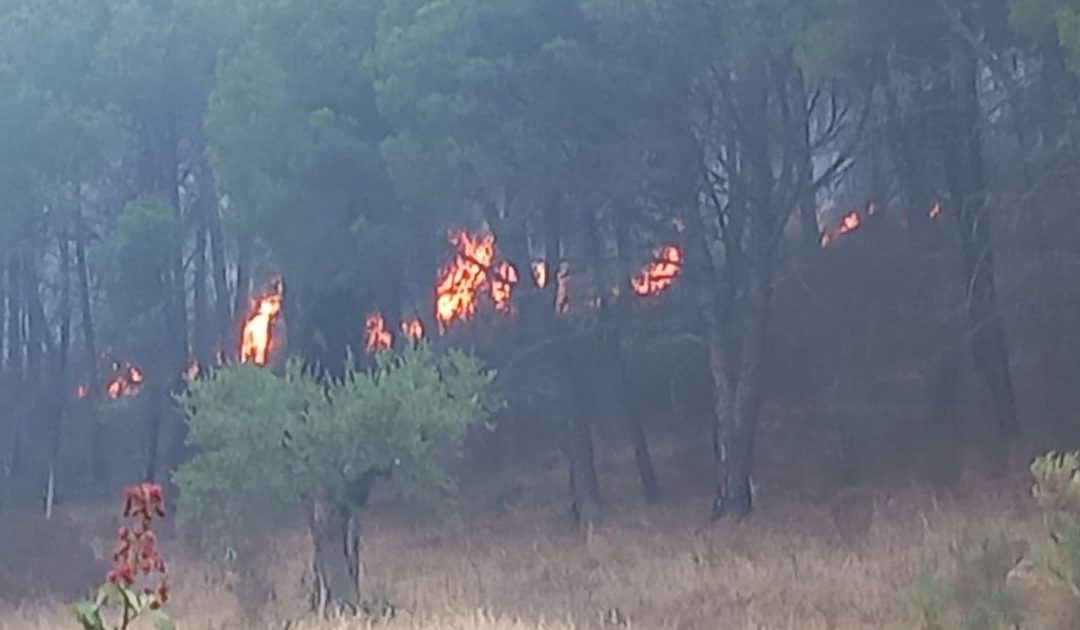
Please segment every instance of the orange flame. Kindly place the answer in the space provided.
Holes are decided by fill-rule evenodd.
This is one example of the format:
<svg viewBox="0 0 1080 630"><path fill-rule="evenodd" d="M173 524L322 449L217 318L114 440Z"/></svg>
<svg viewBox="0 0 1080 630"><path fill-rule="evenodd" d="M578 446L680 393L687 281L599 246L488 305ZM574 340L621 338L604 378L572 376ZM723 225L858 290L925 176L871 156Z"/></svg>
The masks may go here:
<svg viewBox="0 0 1080 630"><path fill-rule="evenodd" d="M424 338L424 327L422 322L417 316L413 316L400 323L400 328L403 336L408 339L414 342L418 342Z"/></svg>
<svg viewBox="0 0 1080 630"><path fill-rule="evenodd" d="M253 301L252 311L248 316L244 327L241 341L240 356L241 362L246 363L250 362L258 366L266 366L273 343L273 327L282 310L283 303L279 285L276 281L271 292Z"/></svg>
<svg viewBox="0 0 1080 630"><path fill-rule="evenodd" d="M827 247L841 237L857 230L861 227L862 221L860 216L857 212L853 211L844 215L839 223L836 227L826 231L822 234L821 241L822 247ZM875 207L871 203L870 208Z"/></svg>
<svg viewBox="0 0 1080 630"><path fill-rule="evenodd" d="M455 321L466 322L477 313L479 297L482 292L487 292L497 310L506 313L513 312L511 300L513 289L519 281L518 271L513 265L505 261L495 266L496 244L494 235L474 236L463 230L453 234L450 238L456 249L455 257L449 264L440 270L436 285L435 314L441 331L445 331L449 325Z"/></svg>
<svg viewBox="0 0 1080 630"><path fill-rule="evenodd" d="M940 202L936 202L929 211L928 215L930 219L937 219L941 215L942 211L942 207Z"/></svg>
<svg viewBox="0 0 1080 630"><path fill-rule="evenodd" d="M547 284L548 269L546 261L540 260L536 260L531 263L532 273L536 286L541 289L545 288Z"/></svg>
<svg viewBox="0 0 1080 630"><path fill-rule="evenodd" d="M86 399L89 395L89 388L86 384L81 384L75 387L75 397L81 400Z"/></svg>
<svg viewBox="0 0 1080 630"><path fill-rule="evenodd" d="M393 334L387 329L385 321L381 313L373 312L367 316L365 323L365 349L368 353L372 353L391 349L393 342Z"/></svg>
<svg viewBox="0 0 1080 630"><path fill-rule="evenodd" d="M675 282L681 272L683 260L682 250L677 245L666 245L657 252L654 260L649 263L635 276L630 281L632 290L639 296L646 297L659 295L670 288Z"/></svg>
<svg viewBox="0 0 1080 630"><path fill-rule="evenodd" d="M196 359L192 358L185 370L183 376L188 381L194 381L199 375L201 370L198 362Z"/></svg>
<svg viewBox="0 0 1080 630"><path fill-rule="evenodd" d="M105 384L105 396L113 401L124 397L131 398L136 396L140 393L144 378L142 371L136 366L128 364L124 370L119 362L113 362L114 372L120 372Z"/></svg>

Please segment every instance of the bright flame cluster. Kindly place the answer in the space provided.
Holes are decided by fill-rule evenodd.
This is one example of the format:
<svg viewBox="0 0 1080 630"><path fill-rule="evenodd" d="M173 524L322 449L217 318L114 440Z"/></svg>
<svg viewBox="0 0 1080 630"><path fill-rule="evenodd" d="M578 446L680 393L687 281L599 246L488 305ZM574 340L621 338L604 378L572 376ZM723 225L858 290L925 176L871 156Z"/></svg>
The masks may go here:
<svg viewBox="0 0 1080 630"><path fill-rule="evenodd" d="M630 281L632 290L640 297L650 297L658 295L672 287L682 271L683 257L682 250L676 245L666 245L656 252L654 259L643 267Z"/></svg>
<svg viewBox="0 0 1080 630"><path fill-rule="evenodd" d="M365 350L369 353L391 349L393 345L393 333L387 328L385 320L381 313L375 312L368 315L365 321L365 332L364 336Z"/></svg>
<svg viewBox="0 0 1080 630"><path fill-rule="evenodd" d="M435 293L435 314L442 331L455 321L466 322L476 315L480 295L486 292L497 310L501 312L512 312L512 293L519 280L517 269L511 263L504 261L495 266L496 250L495 236L489 234L475 236L463 230L453 234L450 239L455 248L455 258L439 272Z"/></svg>
<svg viewBox="0 0 1080 630"><path fill-rule="evenodd" d="M282 310L283 304L280 281L275 279L272 289L267 293L253 301L252 310L245 323L241 340L240 361L244 363L252 363L258 366L265 366L268 361L273 344L273 338L274 326Z"/></svg>

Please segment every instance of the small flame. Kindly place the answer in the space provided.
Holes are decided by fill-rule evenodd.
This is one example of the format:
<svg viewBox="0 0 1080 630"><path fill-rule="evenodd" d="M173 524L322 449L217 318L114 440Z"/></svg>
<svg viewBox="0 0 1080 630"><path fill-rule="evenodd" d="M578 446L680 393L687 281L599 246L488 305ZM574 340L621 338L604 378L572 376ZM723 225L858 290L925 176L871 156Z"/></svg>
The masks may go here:
<svg viewBox="0 0 1080 630"><path fill-rule="evenodd" d="M942 211L942 207L940 202L936 202L929 211L928 215L930 219L937 219L941 215Z"/></svg>
<svg viewBox="0 0 1080 630"><path fill-rule="evenodd" d="M531 263L531 265L534 281L537 287L541 289L545 288L547 284L548 269L546 261L540 260L536 260Z"/></svg>
<svg viewBox="0 0 1080 630"><path fill-rule="evenodd" d="M840 237L858 230L862 224L862 220L860 216L857 212L853 211L844 215L838 225L834 228L824 231L821 237L821 243L822 247L826 247L833 243Z"/></svg>
<svg viewBox="0 0 1080 630"><path fill-rule="evenodd" d="M81 400L86 399L89 395L89 388L86 384L81 384L76 386L74 394L77 399Z"/></svg>
<svg viewBox="0 0 1080 630"><path fill-rule="evenodd" d="M400 329L403 336L413 342L418 342L422 340L424 336L424 325L418 316L413 316L408 318L400 323Z"/></svg>
<svg viewBox="0 0 1080 630"><path fill-rule="evenodd" d="M201 370L198 362L196 359L192 358L185 370L183 375L185 379L190 382L195 380L199 375Z"/></svg>
<svg viewBox="0 0 1080 630"><path fill-rule="evenodd" d="M279 283L275 282L272 291L253 301L251 312L248 316L243 331L240 352L240 361L246 363L250 362L258 366L266 366L273 343L273 328L282 310L283 304Z"/></svg>
<svg viewBox="0 0 1080 630"><path fill-rule="evenodd" d="M683 260L682 250L677 245L666 245L657 252L653 261L649 263L635 276L630 281L631 287L636 294L642 297L656 296L669 289L675 282L681 272Z"/></svg>
<svg viewBox="0 0 1080 630"><path fill-rule="evenodd" d="M129 364L125 367L119 362L113 362L113 371L119 373L106 383L104 392L107 398L114 400L126 397L131 398L136 396L140 393L144 378L142 371L136 366Z"/></svg>
<svg viewBox="0 0 1080 630"><path fill-rule="evenodd" d="M393 342L393 335L386 326L386 323L381 313L377 312L373 312L367 316L365 323L365 349L368 353L372 353L391 349Z"/></svg>

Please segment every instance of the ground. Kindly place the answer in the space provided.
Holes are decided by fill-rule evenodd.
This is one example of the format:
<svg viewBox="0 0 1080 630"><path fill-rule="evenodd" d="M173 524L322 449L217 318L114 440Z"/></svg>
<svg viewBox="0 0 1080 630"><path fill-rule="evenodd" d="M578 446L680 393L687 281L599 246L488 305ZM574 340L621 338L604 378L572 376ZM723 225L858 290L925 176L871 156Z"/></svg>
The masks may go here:
<svg viewBox="0 0 1080 630"><path fill-rule="evenodd" d="M366 517L364 535L365 595L375 606L392 605L395 618L375 623L344 620L316 623L303 620L302 584L308 547L303 534L281 535L266 550L266 588L260 591L208 571L173 539L172 608L184 630L219 630L286 625L313 630L378 627L405 630L494 630L626 627L662 630L769 628L827 629L919 627L918 612L911 603L913 585L919 572L946 557L949 544L967 530L983 532L1002 530L1034 540L1040 539L1040 524L1021 465L1016 471L960 484L945 492L925 486L848 488L834 492L826 499L763 494L760 509L745 521L708 525L704 508L678 480L667 480L672 490L659 507L648 507L610 487L607 522L589 537L571 531L557 493L548 501L539 499L558 488L563 476L557 468L519 488L511 501L486 509L449 510L437 515L378 508ZM38 591L0 611L0 629L21 630L72 627L58 599ZM76 514L86 508L73 508L67 521L71 536L85 538L80 519L110 531L111 524ZM42 554L55 558L61 539L38 528ZM70 544L71 567L83 565L90 543ZM105 565L91 562L87 572L59 566L53 570L91 577Z"/></svg>

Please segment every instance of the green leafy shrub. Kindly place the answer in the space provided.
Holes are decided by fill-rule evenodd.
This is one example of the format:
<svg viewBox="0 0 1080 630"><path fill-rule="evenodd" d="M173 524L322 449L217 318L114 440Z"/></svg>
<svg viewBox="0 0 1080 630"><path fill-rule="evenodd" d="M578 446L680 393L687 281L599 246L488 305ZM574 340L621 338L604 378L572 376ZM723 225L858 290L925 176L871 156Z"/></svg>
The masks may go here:
<svg viewBox="0 0 1080 630"><path fill-rule="evenodd" d="M947 628L962 628L970 630L980 630L1015 627L1023 617L1024 603L1019 594L1008 582L1008 575L1022 558L1027 549L1026 541L1011 538L1004 534L989 536L976 536L966 532L948 547L952 567L945 572L929 568L919 573L908 596L924 630L943 630Z"/></svg>
<svg viewBox="0 0 1080 630"><path fill-rule="evenodd" d="M453 491L453 484L442 468L443 449L461 444L468 426L486 420L499 402L488 390L495 373L483 369L477 359L458 351L434 354L425 343L394 353L378 353L371 369L358 370L351 358L342 377L320 380L296 358L289 360L282 376L246 364L226 367L195 381L179 399L189 425L188 443L199 453L177 470L182 525L196 524L218 558L228 548L243 549L245 531L253 519L273 519L272 506L305 513L315 545L317 575L326 563L326 549L344 550L348 566L315 580L336 581L337 594L353 590L345 573L357 581L355 516L377 481L389 483L408 497L428 500ZM356 592L343 595L356 604Z"/></svg>
<svg viewBox="0 0 1080 630"><path fill-rule="evenodd" d="M1054 550L1049 562L1049 568L1054 575L1066 582L1080 601L1080 453L1061 453L1051 452L1034 460L1031 469L1034 480L1033 495L1042 512L1045 528Z"/></svg>

